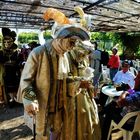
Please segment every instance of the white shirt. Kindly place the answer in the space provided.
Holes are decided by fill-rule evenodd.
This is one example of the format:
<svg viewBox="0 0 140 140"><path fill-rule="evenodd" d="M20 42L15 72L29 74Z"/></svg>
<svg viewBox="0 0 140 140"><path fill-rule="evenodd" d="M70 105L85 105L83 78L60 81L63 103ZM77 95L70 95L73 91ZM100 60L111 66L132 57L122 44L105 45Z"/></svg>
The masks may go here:
<svg viewBox="0 0 140 140"><path fill-rule="evenodd" d="M121 70L122 71L118 71L116 74L113 79L115 85L116 84L121 84L122 82L129 85L131 88L132 89L133 89L135 84L135 79L134 81L135 77L134 74L132 72L128 71L125 73Z"/></svg>

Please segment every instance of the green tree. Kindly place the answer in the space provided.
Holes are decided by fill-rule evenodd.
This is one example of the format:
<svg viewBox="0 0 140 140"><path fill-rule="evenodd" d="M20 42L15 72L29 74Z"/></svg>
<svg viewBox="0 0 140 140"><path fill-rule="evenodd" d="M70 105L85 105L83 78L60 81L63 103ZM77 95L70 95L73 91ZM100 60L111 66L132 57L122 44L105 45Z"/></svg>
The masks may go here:
<svg viewBox="0 0 140 140"><path fill-rule="evenodd" d="M99 43L100 48L103 49L104 49L104 47L108 50L112 49L110 48L112 47L116 44L119 43L120 45L120 49L122 49L122 42L121 37L119 33L109 32L91 32L91 40L98 41ZM108 43L111 43L113 45L109 46L105 45Z"/></svg>
<svg viewBox="0 0 140 140"><path fill-rule="evenodd" d="M22 43L26 44L29 43L33 41L39 42L38 34L33 32L28 33L24 32L20 33L18 36L18 40L19 44L24 44Z"/></svg>
<svg viewBox="0 0 140 140"><path fill-rule="evenodd" d="M123 40L124 50L124 55L126 58L133 59L136 57L136 58L140 58L140 54L139 56L140 52L140 34L138 33L134 33L130 32L132 33L123 33L119 34L121 35L122 42Z"/></svg>
<svg viewBox="0 0 140 140"><path fill-rule="evenodd" d="M104 47L108 50L110 50L114 45L118 43L119 45L119 54L125 59L134 59L136 56L136 58L140 58L140 33L136 33L135 31L135 33L131 32L125 33L106 32L91 32L91 40L98 41L99 43L99 47L102 49L104 49ZM111 45L105 45L109 43L109 42L113 44Z"/></svg>
<svg viewBox="0 0 140 140"><path fill-rule="evenodd" d="M51 31L50 30L46 30L43 35L45 40L52 38L51 33Z"/></svg>

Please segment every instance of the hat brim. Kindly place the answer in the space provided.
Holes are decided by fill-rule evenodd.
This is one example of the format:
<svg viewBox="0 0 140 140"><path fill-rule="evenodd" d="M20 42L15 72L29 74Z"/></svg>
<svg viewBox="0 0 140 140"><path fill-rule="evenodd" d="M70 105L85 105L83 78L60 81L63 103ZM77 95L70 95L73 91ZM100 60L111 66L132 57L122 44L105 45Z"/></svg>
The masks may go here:
<svg viewBox="0 0 140 140"><path fill-rule="evenodd" d="M88 40L90 39L89 35L87 31L81 27L77 26L74 26L70 25L72 26L68 26L64 27L66 26L63 27L56 33L55 38L65 38L74 37L78 39L83 41Z"/></svg>
<svg viewBox="0 0 140 140"><path fill-rule="evenodd" d="M88 40L84 40L86 41L82 41L82 44L87 46L94 47L94 45Z"/></svg>

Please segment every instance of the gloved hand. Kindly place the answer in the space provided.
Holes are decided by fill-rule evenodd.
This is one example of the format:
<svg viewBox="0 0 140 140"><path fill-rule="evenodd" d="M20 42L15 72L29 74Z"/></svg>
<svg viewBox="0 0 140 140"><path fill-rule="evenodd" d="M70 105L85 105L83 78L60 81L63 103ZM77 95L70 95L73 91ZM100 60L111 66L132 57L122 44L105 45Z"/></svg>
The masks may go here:
<svg viewBox="0 0 140 140"><path fill-rule="evenodd" d="M81 79L80 88L90 88L91 86L91 82L90 81L82 80Z"/></svg>
<svg viewBox="0 0 140 140"><path fill-rule="evenodd" d="M32 117L33 116L39 111L39 105L37 100L33 101L30 101L24 98L23 99L24 108L28 115Z"/></svg>

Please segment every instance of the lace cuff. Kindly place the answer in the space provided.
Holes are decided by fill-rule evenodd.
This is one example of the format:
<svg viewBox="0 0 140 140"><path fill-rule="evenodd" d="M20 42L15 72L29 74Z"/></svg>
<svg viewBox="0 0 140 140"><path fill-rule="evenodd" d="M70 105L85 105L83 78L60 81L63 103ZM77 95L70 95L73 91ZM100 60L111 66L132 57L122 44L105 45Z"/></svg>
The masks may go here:
<svg viewBox="0 0 140 140"><path fill-rule="evenodd" d="M33 88L26 88L23 92L23 98L28 99L26 100L32 101L36 100L36 95L34 91L33 92Z"/></svg>

